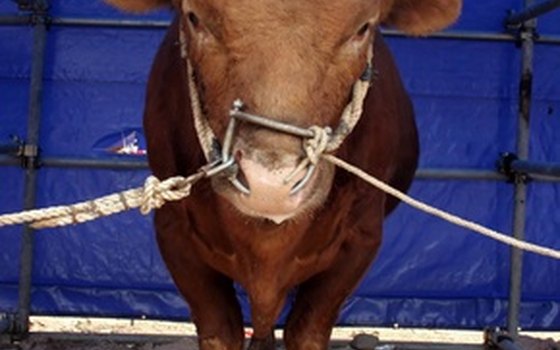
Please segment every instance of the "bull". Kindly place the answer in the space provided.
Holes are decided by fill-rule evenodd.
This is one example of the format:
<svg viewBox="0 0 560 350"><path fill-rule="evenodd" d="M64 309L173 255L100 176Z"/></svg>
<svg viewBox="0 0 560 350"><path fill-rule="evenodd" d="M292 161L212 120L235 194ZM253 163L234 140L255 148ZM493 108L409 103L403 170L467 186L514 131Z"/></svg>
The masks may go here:
<svg viewBox="0 0 560 350"><path fill-rule="evenodd" d="M235 129L230 130L233 101L239 101L233 111L267 118L274 123L304 129L314 126L336 130L351 129L341 117L353 97L352 91L358 82L371 79L371 87L359 105L364 110L352 133L347 132L333 153L405 192L414 177L418 158L418 139L412 106L389 51L377 27L384 24L412 35L425 35L454 23L461 9L461 0L106 0L113 5L127 11L140 12L171 5L177 14L155 58L148 83L144 120L150 168L159 179L191 174L221 153L231 161L228 176L218 176L197 185L188 199L166 205L154 214L159 249L176 285L189 305L202 350L242 349L244 342L243 318L234 287L237 282L248 294L254 332L249 345L250 350L275 349L274 327L290 292L296 293L285 325L284 342L287 349L325 349L342 303L351 294L375 257L381 242L383 221L399 202L322 161L301 168L305 155L301 137L248 121L238 121ZM201 115L212 138L201 139L195 113ZM228 132L227 153L223 148Z"/></svg>

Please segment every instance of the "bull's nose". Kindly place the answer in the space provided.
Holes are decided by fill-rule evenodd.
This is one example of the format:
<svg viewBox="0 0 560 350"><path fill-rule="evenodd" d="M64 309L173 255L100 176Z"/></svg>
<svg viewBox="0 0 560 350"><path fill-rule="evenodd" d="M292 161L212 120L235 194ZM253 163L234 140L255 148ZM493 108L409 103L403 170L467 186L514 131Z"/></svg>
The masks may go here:
<svg viewBox="0 0 560 350"><path fill-rule="evenodd" d="M299 185L306 176L306 171L300 171L294 175L297 166L287 166L274 168L253 160L238 156L237 154L236 158L239 168L237 175L233 180L234 186L247 195L253 194L257 196L269 194L274 198L286 197L294 194L294 189L299 189Z"/></svg>
<svg viewBox="0 0 560 350"><path fill-rule="evenodd" d="M301 191L295 194L292 193L293 187L305 177L305 171L299 172L288 181L285 180L294 172L296 161L284 163L283 166L278 166L274 167L261 163L262 159L260 157L256 160L251 157L241 157L240 154L234 153L239 168L236 179L231 181L235 184L235 180L240 185L250 190L246 193L241 190L239 195L235 197L234 204L240 211L250 216L270 219L278 224L296 215L300 210L308 194L307 191Z"/></svg>

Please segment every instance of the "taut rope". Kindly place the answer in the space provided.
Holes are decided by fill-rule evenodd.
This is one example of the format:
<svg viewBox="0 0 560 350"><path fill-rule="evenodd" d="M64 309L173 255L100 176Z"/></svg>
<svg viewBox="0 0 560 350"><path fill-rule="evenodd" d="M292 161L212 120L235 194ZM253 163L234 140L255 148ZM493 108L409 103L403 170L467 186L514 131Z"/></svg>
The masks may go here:
<svg viewBox="0 0 560 350"><path fill-rule="evenodd" d="M25 223L36 229L49 228L82 223L136 208L140 208L140 212L145 215L154 209L162 207L167 201L176 201L189 196L193 184L205 176L204 172L199 172L187 178L181 177L173 177L161 182L156 177L151 176L146 179L144 186L126 191L105 196L94 200L82 202L67 206L58 206L45 209L37 209L11 214L0 215L0 227Z"/></svg>
<svg viewBox="0 0 560 350"><path fill-rule="evenodd" d="M193 184L204 178L213 176L228 169L231 165L231 159L220 159L213 145L218 141L210 127L207 118L203 115L191 65L187 58L186 43L183 30L180 30L181 52L187 65L189 89L198 138L209 164L189 177L174 177L161 182L152 176L147 179L143 187L68 206L63 206L26 211L19 213L0 215L0 227L24 223L36 228L54 227L81 223L138 207L144 216L154 209L162 207L167 201L177 201L189 197ZM303 131L306 137L302 142L306 157L299 166L302 170L310 164L315 166L321 158L359 177L371 185L404 202L413 207L442 219L522 250L560 260L560 251L525 242L464 219L423 203L395 189L356 167L326 152L332 152L338 148L357 123L362 113L363 103L369 88L369 79L361 79L354 84L352 100L343 113L340 124L333 134L330 129L315 126ZM259 123L273 123L272 128L286 128L291 126L257 117ZM368 61L371 63L373 53L370 47ZM235 114L240 111L231 111Z"/></svg>
<svg viewBox="0 0 560 350"><path fill-rule="evenodd" d="M202 170L187 178L175 177L162 182L152 176L148 178L144 186L138 188L69 206L63 206L26 211L19 213L0 215L0 227L4 226L28 223L35 228L42 228L62 226L81 223L117 213L126 210L140 207L142 214L146 215L152 210L160 207L167 201L178 201L189 196L192 185L208 175L208 170ZM419 201L386 184L356 167L332 155L322 154L321 158L357 176L371 185L397 198L410 206L454 224L468 229L513 247L540 255L560 260L560 251L519 240L471 221L469 221Z"/></svg>

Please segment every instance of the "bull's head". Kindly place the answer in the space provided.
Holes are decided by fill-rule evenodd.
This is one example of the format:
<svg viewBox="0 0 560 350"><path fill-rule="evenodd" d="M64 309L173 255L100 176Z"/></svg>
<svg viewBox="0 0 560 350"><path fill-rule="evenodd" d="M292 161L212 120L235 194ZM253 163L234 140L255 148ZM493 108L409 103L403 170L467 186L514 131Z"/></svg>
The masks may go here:
<svg viewBox="0 0 560 350"><path fill-rule="evenodd" d="M144 11L160 6L172 5L180 14L189 59L192 65L204 113L217 136L223 138L229 119L229 113L233 100L242 99L247 112L306 128L313 125L337 127L342 111L348 102L352 86L359 79L367 65L368 54L377 24L391 25L410 34L421 35L445 27L457 18L460 8L460 0L190 0L106 0L114 5L130 11ZM305 170L286 180L300 162L303 155L301 139L243 122L237 129L232 148L232 154L239 166L237 181L250 190L250 194L240 192L227 181L214 180L214 189L231 201L241 212L254 217L268 218L278 223L302 213L311 211L325 200L333 179L334 169L324 162L320 164L305 187L296 193L292 190L305 175Z"/></svg>

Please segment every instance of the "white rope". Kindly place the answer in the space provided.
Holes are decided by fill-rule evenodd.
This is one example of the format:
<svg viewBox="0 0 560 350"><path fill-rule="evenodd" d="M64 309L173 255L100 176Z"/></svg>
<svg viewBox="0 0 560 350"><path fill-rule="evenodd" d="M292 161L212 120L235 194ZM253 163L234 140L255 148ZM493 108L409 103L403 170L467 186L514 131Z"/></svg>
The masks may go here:
<svg viewBox="0 0 560 350"><path fill-rule="evenodd" d="M395 197L405 203L417 209L459 226L470 230L519 249L541 255L557 259L560 259L560 251L519 240L505 234L487 228L481 225L428 205L413 198L384 183L376 178L332 155L323 154L322 158L331 163L355 175L375 187Z"/></svg>
<svg viewBox="0 0 560 350"><path fill-rule="evenodd" d="M179 31L181 55L186 66L187 71L188 89L196 134L206 159L208 162L215 161L214 157L213 144L216 137L209 123L202 110L201 101L195 81L193 68L187 53L187 43L183 27L183 21L182 19Z"/></svg>
<svg viewBox="0 0 560 350"><path fill-rule="evenodd" d="M30 210L19 213L0 215L0 227L4 226L29 223L31 227L38 229L63 226L82 223L118 213L129 209L140 208L141 213L146 215L154 209L162 207L166 202L180 200L189 196L193 184L205 175L199 172L187 178L181 177L173 177L161 182L154 176L148 177L143 187L133 189L68 206L60 206L43 209Z"/></svg>
<svg viewBox="0 0 560 350"><path fill-rule="evenodd" d="M167 201L177 201L189 196L193 184L205 176L204 172L199 172L187 178L181 177L174 177L161 182L157 178L150 176L142 187L68 206L62 206L26 211L18 213L0 215L0 227L4 226L28 223L34 228L49 228L82 223L131 209L140 208L141 213L145 215L153 210L162 207ZM498 241L522 250L553 258L560 259L560 251L519 240L502 233L490 229L419 201L386 184L356 167L332 155L322 154L323 159L357 176L368 183L409 205L415 208L454 224L468 229Z"/></svg>
<svg viewBox="0 0 560 350"><path fill-rule="evenodd" d="M353 97L351 102L347 105L342 114L339 125L336 129L325 150L327 152L331 152L339 148L345 139L353 130L362 116L364 106L364 102L371 84L370 80L363 80L359 79L353 86ZM367 61L369 65L373 64L372 62L374 54L373 50L374 50L372 45L368 50Z"/></svg>
<svg viewBox="0 0 560 350"><path fill-rule="evenodd" d="M207 175L203 170L189 177L173 177L162 182L152 176L147 179L143 187L68 206L63 206L26 211L19 213L0 215L0 227L10 225L28 223L35 228L54 227L81 223L135 208L140 208L141 213L145 215L154 209L162 207L167 201L177 201L189 196L193 184ZM522 250L553 258L560 259L560 251L519 240L423 203L395 189L361 170L326 152L331 152L337 149L359 121L363 111L363 105L370 82L358 80L353 86L353 99L345 109L341 118L341 122L334 134L329 128L311 127L315 137L304 140L303 147L307 158L297 167L303 169L310 164L316 165L321 158L355 175L375 187L391 195L415 208L442 219ZM197 135L207 159L212 160L212 147L215 137L202 111L198 94L194 80L192 68L187 58L186 43L183 30L180 30L181 54L186 61L191 102ZM368 62L371 62L373 51L368 53Z"/></svg>
<svg viewBox="0 0 560 350"><path fill-rule="evenodd" d="M316 167L322 155L326 150L331 139L332 130L328 127L324 128L317 126L313 126L309 128L313 133L315 137L303 140L303 149L306 155L303 159L289 175L284 180L285 183L289 183L296 176L306 169L311 164Z"/></svg>

